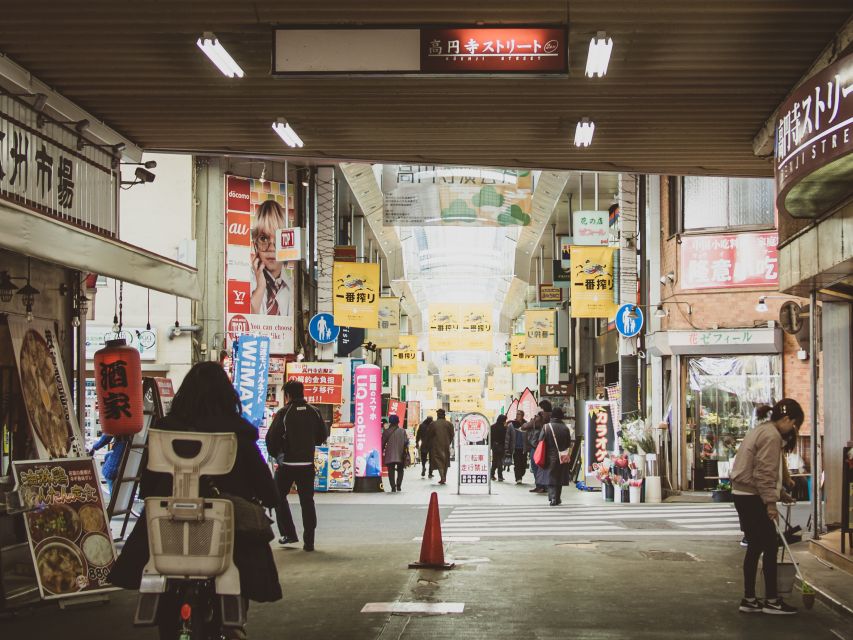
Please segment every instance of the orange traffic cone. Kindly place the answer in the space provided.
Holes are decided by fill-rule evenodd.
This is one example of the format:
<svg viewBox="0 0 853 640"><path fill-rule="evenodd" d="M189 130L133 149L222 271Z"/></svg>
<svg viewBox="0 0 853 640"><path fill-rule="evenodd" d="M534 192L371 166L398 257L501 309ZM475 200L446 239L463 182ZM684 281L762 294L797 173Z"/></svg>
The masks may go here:
<svg viewBox="0 0 853 640"><path fill-rule="evenodd" d="M443 546L437 493L433 491L431 495L427 518L424 531L419 561L409 564L409 568L452 569L456 564L445 562Z"/></svg>

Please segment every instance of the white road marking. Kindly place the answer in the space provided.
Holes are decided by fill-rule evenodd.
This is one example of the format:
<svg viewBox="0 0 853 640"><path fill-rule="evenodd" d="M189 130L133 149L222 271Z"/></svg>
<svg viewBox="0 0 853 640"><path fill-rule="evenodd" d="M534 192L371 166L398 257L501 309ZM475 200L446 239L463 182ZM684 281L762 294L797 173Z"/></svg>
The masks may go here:
<svg viewBox="0 0 853 640"><path fill-rule="evenodd" d="M464 612L465 603L441 603L419 602L389 602L385 603L366 603L360 613L385 613L435 615L460 614Z"/></svg>

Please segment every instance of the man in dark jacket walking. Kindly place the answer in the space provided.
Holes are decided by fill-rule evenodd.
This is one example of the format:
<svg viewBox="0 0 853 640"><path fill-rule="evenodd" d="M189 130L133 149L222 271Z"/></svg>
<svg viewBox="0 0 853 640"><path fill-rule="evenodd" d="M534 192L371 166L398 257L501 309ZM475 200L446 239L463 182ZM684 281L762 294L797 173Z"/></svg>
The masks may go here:
<svg viewBox="0 0 853 640"><path fill-rule="evenodd" d="M497 417L495 424L491 425L490 432L490 445L492 457L491 469L490 474L493 481L495 480L495 474L497 471L497 480L503 483L503 461L506 450L505 448L507 431L506 422L506 416L502 414Z"/></svg>
<svg viewBox="0 0 853 640"><path fill-rule="evenodd" d="M287 499L292 485L296 483L302 514L304 551L313 551L317 521L314 499L314 448L326 441L328 434L325 424L318 410L304 400L304 386L300 381L290 380L284 385L285 406L276 415L266 437L267 450L278 462L275 478L279 493L279 503L276 509L276 518L281 536L279 544L290 544L299 541Z"/></svg>
<svg viewBox="0 0 853 640"><path fill-rule="evenodd" d="M524 412L519 410L514 420L507 423L508 424L505 447L506 451L512 455L516 484L521 484L527 468L527 438L525 433L520 429L524 423Z"/></svg>
<svg viewBox="0 0 853 640"><path fill-rule="evenodd" d="M429 416L419 425L416 436L416 443L420 453L422 466L422 473L421 478L425 477L427 468L427 464L430 460L430 452L434 431L433 418ZM429 479L433 479L433 466L430 465Z"/></svg>

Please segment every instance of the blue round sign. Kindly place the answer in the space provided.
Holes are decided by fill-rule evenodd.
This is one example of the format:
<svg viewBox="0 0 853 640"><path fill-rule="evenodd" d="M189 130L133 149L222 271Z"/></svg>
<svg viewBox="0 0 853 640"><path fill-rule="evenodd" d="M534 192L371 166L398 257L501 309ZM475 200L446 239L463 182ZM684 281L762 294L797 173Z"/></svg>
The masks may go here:
<svg viewBox="0 0 853 640"><path fill-rule="evenodd" d="M624 337L628 338L633 337L639 334L642 328L644 319L642 310L637 304L624 304L619 307L615 317L615 323L617 331Z"/></svg>
<svg viewBox="0 0 853 640"><path fill-rule="evenodd" d="M322 312L313 316L309 323L309 336L319 344L329 344L336 341L340 332L340 328L334 324L334 319L331 313Z"/></svg>

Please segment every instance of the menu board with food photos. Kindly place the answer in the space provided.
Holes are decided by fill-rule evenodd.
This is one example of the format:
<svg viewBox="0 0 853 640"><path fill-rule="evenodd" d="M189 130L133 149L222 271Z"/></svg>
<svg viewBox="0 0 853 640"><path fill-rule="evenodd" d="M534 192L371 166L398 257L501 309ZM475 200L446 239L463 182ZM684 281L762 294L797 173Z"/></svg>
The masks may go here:
<svg viewBox="0 0 853 640"><path fill-rule="evenodd" d="M100 489L94 461L90 458L77 459L59 459L48 461L18 461L13 463L13 470L25 510L24 519L41 595L45 600L79 595L112 588L106 580L116 559L116 555Z"/></svg>

